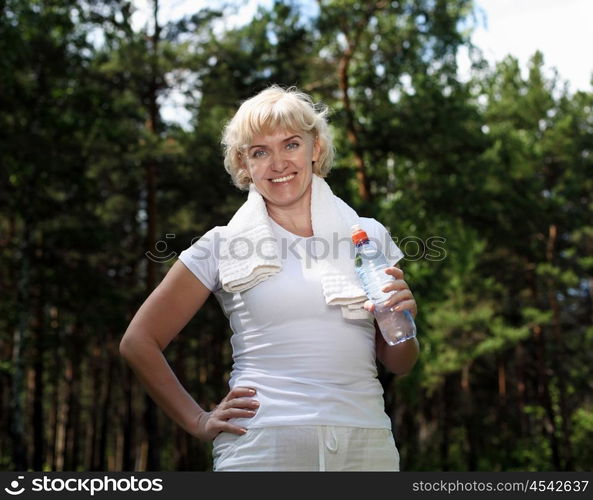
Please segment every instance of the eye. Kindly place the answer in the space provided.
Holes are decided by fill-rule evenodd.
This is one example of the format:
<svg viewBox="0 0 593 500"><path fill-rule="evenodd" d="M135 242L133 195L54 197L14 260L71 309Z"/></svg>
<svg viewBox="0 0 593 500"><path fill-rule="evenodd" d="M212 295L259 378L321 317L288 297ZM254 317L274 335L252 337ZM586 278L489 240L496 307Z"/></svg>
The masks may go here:
<svg viewBox="0 0 593 500"><path fill-rule="evenodd" d="M299 148L300 144L297 142L291 142L286 145L286 149L290 151L293 151Z"/></svg>
<svg viewBox="0 0 593 500"><path fill-rule="evenodd" d="M255 159L259 159L263 158L267 156L267 151L266 151L262 149L259 149L252 152L251 157Z"/></svg>

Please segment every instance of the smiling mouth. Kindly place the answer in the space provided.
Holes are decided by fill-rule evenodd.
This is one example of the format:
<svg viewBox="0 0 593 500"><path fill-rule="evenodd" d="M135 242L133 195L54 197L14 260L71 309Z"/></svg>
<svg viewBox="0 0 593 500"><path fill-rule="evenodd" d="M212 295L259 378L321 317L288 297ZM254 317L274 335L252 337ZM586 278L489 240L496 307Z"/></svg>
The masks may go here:
<svg viewBox="0 0 593 500"><path fill-rule="evenodd" d="M273 183L286 183L292 180L296 175L297 174L291 174L289 175L269 180Z"/></svg>

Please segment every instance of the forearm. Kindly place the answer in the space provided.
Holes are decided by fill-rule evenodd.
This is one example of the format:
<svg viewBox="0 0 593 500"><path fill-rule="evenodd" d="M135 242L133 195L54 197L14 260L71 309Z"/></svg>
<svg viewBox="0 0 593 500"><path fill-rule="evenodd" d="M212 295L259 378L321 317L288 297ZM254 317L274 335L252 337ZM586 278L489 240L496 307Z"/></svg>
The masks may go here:
<svg viewBox="0 0 593 500"><path fill-rule="evenodd" d="M204 411L183 387L167 362L163 354L155 342L149 339L134 338L122 341L120 348L120 353L136 375L145 389L158 406L174 421L190 434L197 436L198 420Z"/></svg>
<svg viewBox="0 0 593 500"><path fill-rule="evenodd" d="M419 344L416 338L410 339L393 346L388 346L375 322L376 332L376 352L377 358L385 367L389 371L397 375L402 375L408 373L417 361L419 354Z"/></svg>

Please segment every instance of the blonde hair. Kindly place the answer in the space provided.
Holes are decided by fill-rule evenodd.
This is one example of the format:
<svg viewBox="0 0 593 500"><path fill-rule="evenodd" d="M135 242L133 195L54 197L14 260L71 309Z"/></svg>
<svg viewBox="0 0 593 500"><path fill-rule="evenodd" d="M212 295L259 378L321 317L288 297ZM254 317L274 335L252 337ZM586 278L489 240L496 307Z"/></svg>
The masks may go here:
<svg viewBox="0 0 593 500"><path fill-rule="evenodd" d="M310 96L294 87L284 89L277 85L272 85L251 98L243 102L233 117L225 126L221 142L224 150L224 165L234 184L241 190L248 190L251 179L241 160L241 152L244 146L250 144L255 136L275 129L309 133L318 141L320 148L320 156L313 166L313 172L325 178L332 167L335 153L332 138L326 118L328 111L328 107L320 103L315 104Z"/></svg>

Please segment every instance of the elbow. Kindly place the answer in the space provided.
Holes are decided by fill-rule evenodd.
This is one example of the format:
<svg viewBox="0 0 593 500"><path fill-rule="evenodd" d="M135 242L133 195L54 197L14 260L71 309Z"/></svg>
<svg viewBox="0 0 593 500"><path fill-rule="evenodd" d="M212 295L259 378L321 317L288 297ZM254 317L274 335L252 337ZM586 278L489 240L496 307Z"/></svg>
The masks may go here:
<svg viewBox="0 0 593 500"><path fill-rule="evenodd" d="M414 367L416 363L416 359L409 363L400 363L396 366L388 367L388 370L392 372L394 374L398 376L401 376L406 375L411 372L412 368Z"/></svg>
<svg viewBox="0 0 593 500"><path fill-rule="evenodd" d="M410 372L417 362L419 355L419 344L416 338L414 338L403 343L392 347L387 348L384 352L381 360L386 369L390 372L398 376L406 375Z"/></svg>
<svg viewBox="0 0 593 500"><path fill-rule="evenodd" d="M127 331L122 338L119 344L119 353L121 357L127 361L133 353L138 350L138 346L137 339Z"/></svg>
<svg viewBox="0 0 593 500"><path fill-rule="evenodd" d="M129 362L131 359L145 356L147 352L155 350L162 352L163 348L152 338L145 333L139 333L139 330L128 330L122 338L119 344L119 355L125 360Z"/></svg>
<svg viewBox="0 0 593 500"><path fill-rule="evenodd" d="M131 349L130 346L130 341L128 336L127 338L125 334L124 335L119 344L119 353L122 358L127 360L128 357Z"/></svg>

